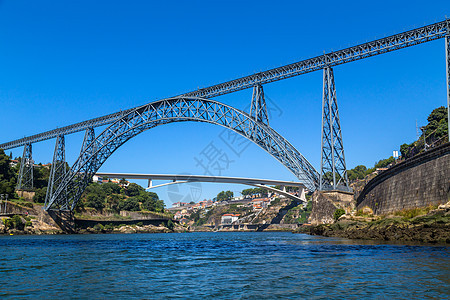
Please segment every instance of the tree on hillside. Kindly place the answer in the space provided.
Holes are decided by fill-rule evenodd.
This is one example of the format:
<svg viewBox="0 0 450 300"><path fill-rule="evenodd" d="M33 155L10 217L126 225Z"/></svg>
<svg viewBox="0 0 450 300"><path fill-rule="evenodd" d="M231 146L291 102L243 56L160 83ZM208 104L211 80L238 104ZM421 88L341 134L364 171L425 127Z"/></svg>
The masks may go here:
<svg viewBox="0 0 450 300"><path fill-rule="evenodd" d="M46 194L47 190L47 187L43 187L43 188L36 189L35 194L33 198L33 202L38 203L45 203Z"/></svg>
<svg viewBox="0 0 450 300"><path fill-rule="evenodd" d="M217 201L221 201L228 200L232 199L234 195L232 191L221 191L217 196Z"/></svg>
<svg viewBox="0 0 450 300"><path fill-rule="evenodd" d="M149 211L164 212L164 203L161 199L160 201L159 198L157 194L152 192L144 192L139 195L139 199L142 204L142 208Z"/></svg>
<svg viewBox="0 0 450 300"><path fill-rule="evenodd" d="M36 166L34 166L33 173L33 185L35 189L40 189L48 186L48 184L50 173L50 169L49 167L45 167L40 164Z"/></svg>
<svg viewBox="0 0 450 300"><path fill-rule="evenodd" d="M0 194L8 194L8 198L12 198L14 197L16 182L17 184L14 170L10 167L10 160L9 156L6 155L2 149L0 149Z"/></svg>
<svg viewBox="0 0 450 300"><path fill-rule="evenodd" d="M418 140L410 144L402 144L400 147L400 151L403 158L408 158L413 156L423 151L426 147L426 146L442 140L448 133L448 122L447 107L442 106L433 110L427 118L428 124L421 128L423 132L422 133Z"/></svg>
<svg viewBox="0 0 450 300"><path fill-rule="evenodd" d="M263 196L263 197L268 195L268 191L266 189L262 188L248 188L250 189L246 189L242 190L241 194L244 196L260 195ZM282 189L280 185L279 189Z"/></svg>
<svg viewBox="0 0 450 300"><path fill-rule="evenodd" d="M129 198L122 200L119 205L119 210L128 211L140 211L140 207L139 200L136 198L138 197L129 197Z"/></svg>
<svg viewBox="0 0 450 300"><path fill-rule="evenodd" d="M424 129L425 136L427 136L431 134L436 130L437 131L433 134L438 138L439 138L447 134L448 132L448 121L447 108L443 106L442 106L433 110L427 118L428 122Z"/></svg>
<svg viewBox="0 0 450 300"><path fill-rule="evenodd" d="M105 204L104 197L101 197L99 194L89 193L86 198L86 206L94 208L97 210L102 211L105 206Z"/></svg>
<svg viewBox="0 0 450 300"><path fill-rule="evenodd" d="M352 181L359 179L364 179L366 175L367 169L367 167L363 165L359 165L352 169L347 172L349 180Z"/></svg>
<svg viewBox="0 0 450 300"><path fill-rule="evenodd" d="M135 183L130 183L127 188L125 194L126 192L126 195L131 197L134 196L138 196L141 192L145 191L144 188L139 185Z"/></svg>
<svg viewBox="0 0 450 300"><path fill-rule="evenodd" d="M101 185L102 190L106 193L106 195L116 194L120 194L122 189L119 185L111 182L108 182Z"/></svg>
<svg viewBox="0 0 450 300"><path fill-rule="evenodd" d="M119 209L120 201L122 201L124 199L124 195L112 194L107 196L106 207L118 213L120 212L120 207Z"/></svg>
<svg viewBox="0 0 450 300"><path fill-rule="evenodd" d="M391 156L391 157L387 158L389 159L384 159L377 162L374 167L376 168L374 169L380 168L384 168L388 166L390 164L396 160Z"/></svg>

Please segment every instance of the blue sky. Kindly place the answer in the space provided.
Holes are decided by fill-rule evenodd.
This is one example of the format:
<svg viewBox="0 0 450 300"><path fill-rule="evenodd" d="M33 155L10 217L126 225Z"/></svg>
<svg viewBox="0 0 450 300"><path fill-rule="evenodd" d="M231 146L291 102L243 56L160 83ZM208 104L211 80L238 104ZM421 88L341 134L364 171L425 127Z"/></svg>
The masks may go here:
<svg viewBox="0 0 450 300"><path fill-rule="evenodd" d="M4 142L161 99L304 59L317 55L442 20L450 13L448 1L398 1L373 2L307 1L94 1L12 1L0 1L0 141ZM422 45L336 67L334 71L348 169L360 164L371 166L378 160L389 157L404 142L412 142L416 135L415 122L422 126L432 109L446 104L444 40L439 40ZM295 180L294 176L271 156L252 143L239 156L228 148L221 138L223 128L209 124L179 123L158 127L136 137L117 150L101 169L108 172L169 173L203 174L203 170L195 161L211 143L228 156L231 162L219 175ZM320 144L322 72L316 72L263 86L272 106L277 107L270 121L271 126L285 137L319 170L320 164ZM187 185L155 190L168 205L190 193L197 200L214 197L220 190L229 189L237 192L246 187L237 185L202 184L198 186ZM240 109L249 107L252 91L247 90L215 98ZM33 157L38 162L51 162L54 140L34 144ZM79 153L83 133L66 137L67 157L72 164ZM13 156L20 156L23 149L13 149Z"/></svg>

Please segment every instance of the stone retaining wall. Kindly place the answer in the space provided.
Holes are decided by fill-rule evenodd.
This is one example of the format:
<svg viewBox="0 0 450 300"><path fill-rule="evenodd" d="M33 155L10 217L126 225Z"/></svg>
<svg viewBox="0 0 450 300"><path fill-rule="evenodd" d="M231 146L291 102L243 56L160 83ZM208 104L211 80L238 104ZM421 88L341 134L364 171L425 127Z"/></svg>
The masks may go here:
<svg viewBox="0 0 450 300"><path fill-rule="evenodd" d="M361 209L366 206L371 208L376 215L391 213L395 211L445 203L450 200L450 143L448 143L405 161L378 175L367 184L357 199L357 209Z"/></svg>

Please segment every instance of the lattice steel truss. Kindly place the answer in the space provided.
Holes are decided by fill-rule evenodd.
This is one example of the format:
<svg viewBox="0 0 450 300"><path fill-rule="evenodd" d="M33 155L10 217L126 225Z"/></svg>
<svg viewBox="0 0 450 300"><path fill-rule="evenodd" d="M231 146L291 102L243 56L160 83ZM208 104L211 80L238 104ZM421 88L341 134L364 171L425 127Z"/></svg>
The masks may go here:
<svg viewBox="0 0 450 300"><path fill-rule="evenodd" d="M205 122L222 126L234 131L252 141L269 153L289 169L309 190L314 191L319 185L319 174L309 162L286 140L278 133L266 125L256 121L248 114L229 106L216 101L191 97L177 97L158 101L139 107L121 118L107 128L86 146L52 197L44 209L74 209L81 195L96 172L109 156L124 143L141 132L157 126L174 122L192 121ZM67 201L59 196L63 190L67 190Z"/></svg>
<svg viewBox="0 0 450 300"><path fill-rule="evenodd" d="M328 67L323 69L323 87L322 122L322 142L320 180L319 189L322 190L342 190L349 191L348 179L345 161L344 150L342 138L336 94L333 71L331 67Z"/></svg>
<svg viewBox="0 0 450 300"><path fill-rule="evenodd" d="M92 155L95 150L95 148L88 148L88 147L95 139L95 131L93 127L90 127L86 129L86 130L83 142L80 153L80 156L84 156L85 159Z"/></svg>
<svg viewBox="0 0 450 300"><path fill-rule="evenodd" d="M57 189L61 184L67 173L67 166L65 158L65 139L64 135L57 136L55 147L53 159L50 172L49 181L46 194L45 202L45 206L47 206L50 200ZM66 190L63 190L60 195L60 198L66 202L67 196Z"/></svg>
<svg viewBox="0 0 450 300"><path fill-rule="evenodd" d="M258 84L254 86L253 90L251 106L250 115L258 122L260 122L269 125L269 120L268 115L264 93L262 86Z"/></svg>
<svg viewBox="0 0 450 300"><path fill-rule="evenodd" d="M340 50L327 53L323 55L251 75L209 87L196 90L182 95L185 97L192 97L211 98L260 85L293 77L322 69L328 66L332 67L338 65L382 54L427 42L446 37L449 30L448 21L446 20L394 35L366 43ZM133 108L122 112L119 112L85 121L75 124L5 143L0 146L4 150L21 146L27 143L32 143L49 139L56 137L62 134L65 135L76 132L82 131L90 127L95 127L113 123L124 115L134 110Z"/></svg>
<svg viewBox="0 0 450 300"><path fill-rule="evenodd" d="M18 184L17 189L22 190L28 190L33 189L33 168L34 162L32 158L32 145L31 143L27 143L24 147L23 155L22 155L20 168Z"/></svg>

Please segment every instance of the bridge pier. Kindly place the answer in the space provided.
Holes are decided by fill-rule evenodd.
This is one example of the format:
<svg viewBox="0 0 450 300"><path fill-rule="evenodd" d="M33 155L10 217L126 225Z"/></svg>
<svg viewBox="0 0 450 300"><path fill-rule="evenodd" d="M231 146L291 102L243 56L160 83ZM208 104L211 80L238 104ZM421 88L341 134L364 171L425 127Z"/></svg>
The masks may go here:
<svg viewBox="0 0 450 300"><path fill-rule="evenodd" d="M251 104L250 114L255 120L255 121L263 123L267 125L269 125L269 120L263 88L261 84L258 84L253 87L252 101Z"/></svg>
<svg viewBox="0 0 450 300"><path fill-rule="evenodd" d="M32 145L31 143L27 143L24 145L24 149L23 154L21 160L20 170L19 174L17 190L31 190L33 187L33 168L34 162L32 158Z"/></svg>
<svg viewBox="0 0 450 300"><path fill-rule="evenodd" d="M51 167L47 191L45 201L45 207L47 206L50 200L54 193L58 188L63 181L64 177L66 176L67 170L65 158L65 139L64 135L59 135L56 140L53 159ZM67 199L67 192L63 191L60 195L61 198L64 198L64 204Z"/></svg>
<svg viewBox="0 0 450 300"><path fill-rule="evenodd" d="M348 181L341 130L339 116L334 79L333 69L327 66L323 70L323 92L322 115L322 130L321 153L321 162L319 190L335 190L340 189L348 191L350 190Z"/></svg>

